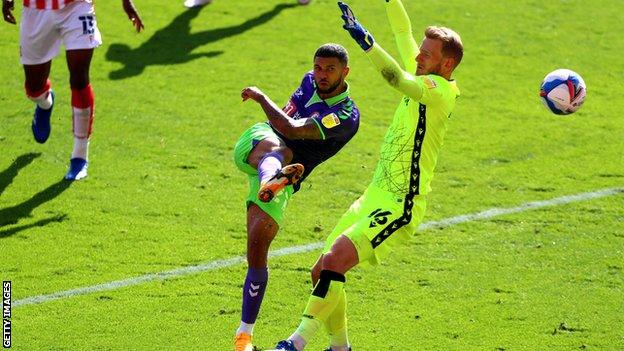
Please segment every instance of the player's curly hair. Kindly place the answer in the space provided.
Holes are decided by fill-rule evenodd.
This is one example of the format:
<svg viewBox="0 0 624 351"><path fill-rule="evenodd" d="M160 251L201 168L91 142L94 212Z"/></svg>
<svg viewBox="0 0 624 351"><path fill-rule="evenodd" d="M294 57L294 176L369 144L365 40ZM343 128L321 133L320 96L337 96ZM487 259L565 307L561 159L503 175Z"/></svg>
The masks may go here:
<svg viewBox="0 0 624 351"><path fill-rule="evenodd" d="M326 43L319 47L315 53L314 58L319 57L327 58L332 57L336 58L345 66L347 66L349 58L347 50L339 44L333 43Z"/></svg>
<svg viewBox="0 0 624 351"><path fill-rule="evenodd" d="M441 40L443 44L442 49L442 53L444 57L450 57L454 59L455 63L454 67L457 67L461 61L463 56L463 45L460 37L458 33L451 29L446 27L434 26L428 26L425 31L425 36L430 39L434 39Z"/></svg>

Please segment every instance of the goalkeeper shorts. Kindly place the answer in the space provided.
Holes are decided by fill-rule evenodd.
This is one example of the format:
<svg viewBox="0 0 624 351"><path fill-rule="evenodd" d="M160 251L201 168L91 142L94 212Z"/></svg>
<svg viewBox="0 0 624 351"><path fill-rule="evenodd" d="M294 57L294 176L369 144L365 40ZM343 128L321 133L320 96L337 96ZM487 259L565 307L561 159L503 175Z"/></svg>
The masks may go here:
<svg viewBox="0 0 624 351"><path fill-rule="evenodd" d="M415 233L424 216L426 205L426 199L424 195L408 196L399 196L371 184L365 191L363 195L355 201L341 218L326 240L323 253L327 253L331 248L334 242L340 235L344 235L352 241L358 253L359 263L375 265L380 263L396 246L406 243Z"/></svg>

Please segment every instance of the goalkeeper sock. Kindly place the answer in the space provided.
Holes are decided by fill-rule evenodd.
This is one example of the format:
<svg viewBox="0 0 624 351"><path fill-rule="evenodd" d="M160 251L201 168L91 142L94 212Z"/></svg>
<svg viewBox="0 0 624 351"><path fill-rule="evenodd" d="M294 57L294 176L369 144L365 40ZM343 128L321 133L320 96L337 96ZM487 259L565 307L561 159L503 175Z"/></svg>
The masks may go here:
<svg viewBox="0 0 624 351"><path fill-rule="evenodd" d="M341 351L343 350L348 351L349 347L347 328L346 305L346 293L343 288L341 296L336 307L326 320L325 325L330 337L330 344L333 351Z"/></svg>
<svg viewBox="0 0 624 351"><path fill-rule="evenodd" d="M290 339L293 340L295 336L299 336L307 342L315 335L321 325L326 322L328 318L334 311L339 304L341 299L344 299L344 285L345 279L344 275L333 271L325 270L320 272L320 277L309 299L300 324L296 331Z"/></svg>

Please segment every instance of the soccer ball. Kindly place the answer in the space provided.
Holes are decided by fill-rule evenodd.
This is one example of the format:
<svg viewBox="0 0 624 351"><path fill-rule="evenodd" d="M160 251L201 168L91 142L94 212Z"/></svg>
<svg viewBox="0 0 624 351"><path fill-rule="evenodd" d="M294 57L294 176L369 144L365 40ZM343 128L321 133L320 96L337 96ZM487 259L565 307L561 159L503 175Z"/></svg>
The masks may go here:
<svg viewBox="0 0 624 351"><path fill-rule="evenodd" d="M298 3L301 5L306 5L310 3L312 1L310 0L298 0Z"/></svg>
<svg viewBox="0 0 624 351"><path fill-rule="evenodd" d="M578 110L583 103L586 95L586 86L584 81L580 75L573 71L566 69L558 69L546 75L541 84L540 95L545 106L552 112L559 115L563 115L570 114Z"/></svg>

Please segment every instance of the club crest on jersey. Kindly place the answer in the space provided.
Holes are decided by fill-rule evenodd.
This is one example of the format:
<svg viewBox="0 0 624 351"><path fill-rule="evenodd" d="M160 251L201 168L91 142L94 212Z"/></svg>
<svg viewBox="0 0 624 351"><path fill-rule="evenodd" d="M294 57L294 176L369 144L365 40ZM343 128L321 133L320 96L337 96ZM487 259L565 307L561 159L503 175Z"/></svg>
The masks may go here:
<svg viewBox="0 0 624 351"><path fill-rule="evenodd" d="M329 129L339 125L340 124L340 120L336 114L332 113L323 117L321 121L324 126Z"/></svg>
<svg viewBox="0 0 624 351"><path fill-rule="evenodd" d="M435 81L429 77L427 76L426 75L423 79L424 85L429 89L433 89L437 87L437 85Z"/></svg>

